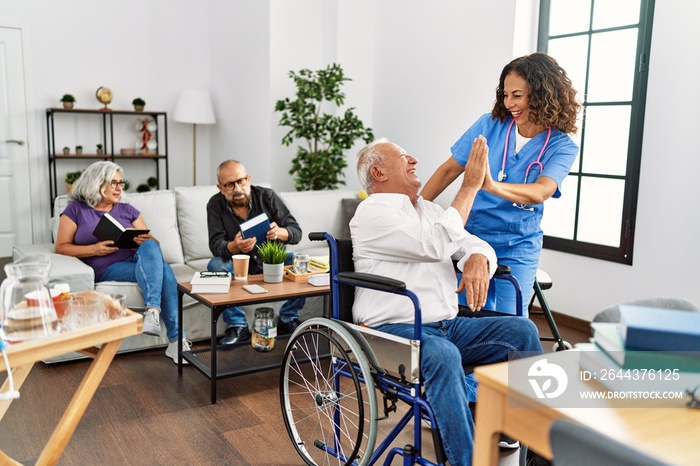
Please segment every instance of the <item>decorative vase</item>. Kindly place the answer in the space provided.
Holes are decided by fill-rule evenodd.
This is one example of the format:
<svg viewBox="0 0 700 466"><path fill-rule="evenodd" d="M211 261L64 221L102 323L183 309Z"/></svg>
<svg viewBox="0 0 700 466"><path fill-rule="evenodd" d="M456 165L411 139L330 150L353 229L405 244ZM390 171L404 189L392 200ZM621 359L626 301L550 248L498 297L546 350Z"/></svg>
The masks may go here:
<svg viewBox="0 0 700 466"><path fill-rule="evenodd" d="M284 263L276 264L271 264L263 263L263 276L264 282L269 283L278 283L282 282L283 278L284 268Z"/></svg>

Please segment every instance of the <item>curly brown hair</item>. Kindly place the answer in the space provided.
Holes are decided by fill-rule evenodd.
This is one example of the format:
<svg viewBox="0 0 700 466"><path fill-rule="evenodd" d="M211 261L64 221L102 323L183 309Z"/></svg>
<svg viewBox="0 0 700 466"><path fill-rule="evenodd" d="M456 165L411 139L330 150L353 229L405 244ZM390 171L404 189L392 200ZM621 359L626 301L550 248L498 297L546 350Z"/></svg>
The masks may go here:
<svg viewBox="0 0 700 466"><path fill-rule="evenodd" d="M529 88L529 120L535 124L554 127L567 134L576 134L576 117L581 108L581 104L576 99L576 92L565 70L561 68L555 59L546 54L538 52L515 59L505 66L501 73L498 86L496 90L496 99L492 112L492 116L503 121L510 113L504 104L504 82L507 75L515 73L525 79Z"/></svg>

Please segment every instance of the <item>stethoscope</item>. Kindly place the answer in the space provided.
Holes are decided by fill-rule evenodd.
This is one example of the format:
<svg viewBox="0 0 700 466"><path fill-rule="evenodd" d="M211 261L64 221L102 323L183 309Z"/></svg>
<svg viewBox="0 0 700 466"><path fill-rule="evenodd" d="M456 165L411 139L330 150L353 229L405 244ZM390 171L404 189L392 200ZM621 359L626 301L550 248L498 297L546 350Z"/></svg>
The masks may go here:
<svg viewBox="0 0 700 466"><path fill-rule="evenodd" d="M541 160L550 139L552 130L551 131L551 126L548 126L548 131L546 139L539 154L538 158L527 166L523 183L526 184L529 173L533 167L537 166L542 174L544 167ZM515 123L515 119L513 119L510 124L507 131L504 148L502 162L502 167L497 176L498 181L501 182L507 179L507 175L505 171L508 147L509 147L509 140L512 129ZM529 211L534 211L534 207L525 207L525 204L518 204L514 202L513 207Z"/></svg>

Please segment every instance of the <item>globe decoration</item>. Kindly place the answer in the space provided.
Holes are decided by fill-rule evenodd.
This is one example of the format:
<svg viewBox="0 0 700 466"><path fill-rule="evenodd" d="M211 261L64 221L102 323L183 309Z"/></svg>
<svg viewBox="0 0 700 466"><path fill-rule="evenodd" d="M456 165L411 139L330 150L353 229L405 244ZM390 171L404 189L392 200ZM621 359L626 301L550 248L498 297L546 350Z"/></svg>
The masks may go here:
<svg viewBox="0 0 700 466"><path fill-rule="evenodd" d="M113 96L112 91L108 88L102 86L97 89L96 94L97 99L100 103L104 104L104 108L101 110L110 110L107 106L112 100Z"/></svg>

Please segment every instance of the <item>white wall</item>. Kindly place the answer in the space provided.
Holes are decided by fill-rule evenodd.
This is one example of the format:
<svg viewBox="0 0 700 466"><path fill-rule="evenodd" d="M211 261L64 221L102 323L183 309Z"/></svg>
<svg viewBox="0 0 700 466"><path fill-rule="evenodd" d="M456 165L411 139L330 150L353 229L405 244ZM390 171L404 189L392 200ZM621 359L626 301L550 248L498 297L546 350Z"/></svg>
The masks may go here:
<svg viewBox="0 0 700 466"><path fill-rule="evenodd" d="M293 96L294 88L288 70L317 69L337 60L353 80L345 86L347 101L376 135L394 139L419 160L419 176L425 181L449 155L449 148L471 122L491 108L499 72L510 59L531 49L534 42L520 39L524 1L516 0L432 0L210 0L193 3L182 0L105 0L97 3L86 0L64 0L58 9L51 0L4 0L0 5L0 17L20 20L30 30L33 102L37 137L32 146L37 179L46 180L45 107L58 106L58 98L67 91L76 95L79 103L98 107L93 91L104 84L115 92L113 108L129 108L132 97L143 96L150 109L172 112L179 91L186 88L210 89L217 117L216 126L198 126L198 184L214 183L216 165L229 157L243 161L257 182L270 183L281 191L294 189L288 167L296 149L279 145L286 129L278 127L279 115L273 111L275 100ZM653 296L679 296L700 304L700 296L693 271L678 273L699 261L693 234L700 227L689 175L700 169L691 140L693 116L692 79L700 73L700 56L694 52L681 57L677 48L692 51L700 44L700 34L691 19L700 15L698 2L656 2L634 262L633 267L544 250L541 263L556 282L547 295L554 310L588 319L605 306L629 299ZM170 187L192 184L192 127L169 120ZM358 187L354 169L356 147L348 155L347 184L353 189ZM448 204L456 189L452 187L437 200ZM127 176L142 170L126 166ZM48 192L36 194L48 204Z"/></svg>

